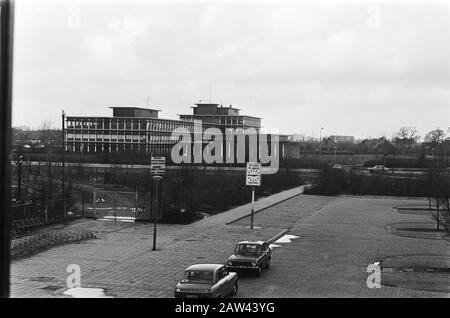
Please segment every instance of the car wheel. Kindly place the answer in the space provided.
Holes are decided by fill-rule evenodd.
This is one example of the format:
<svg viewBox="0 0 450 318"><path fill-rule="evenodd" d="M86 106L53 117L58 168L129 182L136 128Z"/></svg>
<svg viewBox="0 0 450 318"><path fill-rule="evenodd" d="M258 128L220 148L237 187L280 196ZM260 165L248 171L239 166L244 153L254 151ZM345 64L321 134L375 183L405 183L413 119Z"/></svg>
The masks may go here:
<svg viewBox="0 0 450 318"><path fill-rule="evenodd" d="M233 288L231 295L234 296L237 294L238 290L238 282L236 281Z"/></svg>
<svg viewBox="0 0 450 318"><path fill-rule="evenodd" d="M266 267L266 269L269 269L270 265L270 258L267 262Z"/></svg>

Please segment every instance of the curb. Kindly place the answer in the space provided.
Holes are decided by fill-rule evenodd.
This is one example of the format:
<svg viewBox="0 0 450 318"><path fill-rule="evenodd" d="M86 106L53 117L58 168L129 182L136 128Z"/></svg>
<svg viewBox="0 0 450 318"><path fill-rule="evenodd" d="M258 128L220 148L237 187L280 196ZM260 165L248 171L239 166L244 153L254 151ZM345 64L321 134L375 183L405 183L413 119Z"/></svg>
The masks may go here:
<svg viewBox="0 0 450 318"><path fill-rule="evenodd" d="M297 193L285 198L281 200L270 204L266 206L259 209L255 209L253 214L256 214L260 212L273 206L288 200L296 196L303 194L303 192L299 193ZM243 219L251 216L251 213L249 213L237 218L231 221L224 223L227 225L234 223Z"/></svg>
<svg viewBox="0 0 450 318"><path fill-rule="evenodd" d="M435 208L430 209L426 207L421 208L419 207L395 207L395 209L400 210L405 210L422 211L437 211L437 209Z"/></svg>
<svg viewBox="0 0 450 318"><path fill-rule="evenodd" d="M274 242L284 235L289 232L289 229L286 229L277 234L273 237L270 239L266 241L269 245L270 244Z"/></svg>

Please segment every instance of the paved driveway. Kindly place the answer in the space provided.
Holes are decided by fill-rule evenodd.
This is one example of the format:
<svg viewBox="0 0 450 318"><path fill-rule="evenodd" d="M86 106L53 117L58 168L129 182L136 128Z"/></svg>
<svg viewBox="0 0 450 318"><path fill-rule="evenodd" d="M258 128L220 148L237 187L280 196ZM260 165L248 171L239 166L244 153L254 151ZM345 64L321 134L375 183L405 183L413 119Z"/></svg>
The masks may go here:
<svg viewBox="0 0 450 318"><path fill-rule="evenodd" d="M390 198L332 197L299 195L255 214L256 229L250 230L248 217L226 226L231 217L229 212L187 226L175 225L163 225L159 227L158 251L152 251L152 225L106 222L87 220L72 223L67 229L90 229L98 231L98 239L54 248L29 258L12 263L12 297L58 297L65 288L66 266L73 263L81 266L83 287L105 288L108 295L119 297L171 297L174 284L179 279L184 268L193 263L221 263L225 261L237 241L245 239L267 239L286 228L290 228L290 234L300 236L291 243L280 243L275 249L271 268L259 278L249 276L240 278L240 297L304 297L308 296L365 297L448 296L449 275L444 272L423 273L411 271L406 278L402 272L405 267L417 268L434 254L437 264L426 264L429 268L444 264L450 258L448 237L444 232L437 233L430 230L434 224L428 215L399 213L393 207L400 205L423 205L423 201ZM381 261L390 266L391 272L382 272L382 282L387 283L379 289L368 289L366 285L366 266L375 261ZM414 231L421 227L426 230Z"/></svg>

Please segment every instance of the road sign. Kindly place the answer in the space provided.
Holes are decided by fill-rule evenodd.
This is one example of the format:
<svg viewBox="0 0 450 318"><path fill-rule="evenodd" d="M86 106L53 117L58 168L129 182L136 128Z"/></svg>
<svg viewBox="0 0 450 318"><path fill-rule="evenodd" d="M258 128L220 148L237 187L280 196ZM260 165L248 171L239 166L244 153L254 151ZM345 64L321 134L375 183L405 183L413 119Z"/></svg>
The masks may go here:
<svg viewBox="0 0 450 318"><path fill-rule="evenodd" d="M246 185L251 186L260 186L261 184L261 165L260 163L252 162L248 162L247 164L246 181Z"/></svg>
<svg viewBox="0 0 450 318"><path fill-rule="evenodd" d="M151 175L159 176L165 174L165 157L161 156L156 157L152 156L151 159L151 166L150 164Z"/></svg>

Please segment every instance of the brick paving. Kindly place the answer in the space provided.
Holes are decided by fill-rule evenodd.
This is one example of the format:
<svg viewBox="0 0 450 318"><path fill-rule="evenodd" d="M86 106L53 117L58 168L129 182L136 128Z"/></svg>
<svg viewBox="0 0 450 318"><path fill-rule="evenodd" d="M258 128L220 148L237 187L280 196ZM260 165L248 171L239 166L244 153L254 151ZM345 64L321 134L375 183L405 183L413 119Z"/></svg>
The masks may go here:
<svg viewBox="0 0 450 318"><path fill-rule="evenodd" d="M248 217L228 225L225 224L248 214L250 206L246 205L187 226L179 225L159 225L158 251L152 251L152 225L105 222L86 220L75 222L64 228L68 229L87 228L98 232L98 239L54 248L29 258L12 262L12 297L63 297L67 265L73 263L80 265L82 272L82 287L104 288L107 295L118 297L171 297L174 284L179 280L184 268L193 263L223 263L229 255L237 241L245 239L267 239L288 227L291 234L301 237L275 249L271 267L259 278L241 276L238 297L449 297L450 275L444 273L382 272L382 283L390 284L378 289L369 289L366 285L367 274L366 269L369 263L380 261L388 267L410 266L415 267L447 267L450 259L449 238L446 233L432 231L435 222L426 214L400 213L392 207L423 205L423 200L385 197L371 197L343 196L333 197L298 195L303 189L294 189L263 199L255 203L256 210L271 206L254 215L256 229L250 230Z"/></svg>
<svg viewBox="0 0 450 318"><path fill-rule="evenodd" d="M97 231L98 239L74 244L57 247L29 258L12 262L12 297L40 297L65 296L61 293L65 288L65 281L68 275L65 270L69 264L78 264L81 268L81 287L105 288L107 294L119 297L171 297L174 286L181 276L183 269L194 263L223 263L234 248L236 242L246 239L268 239L280 232L283 228L252 229L238 225L226 225L225 223L245 215L250 211L250 205L245 205L189 225L158 225L158 251L152 251L152 242L153 224L106 222L90 220L77 221L69 225L52 227L52 228L70 230L82 228ZM298 187L257 201L254 205L256 211L302 193L304 187Z"/></svg>
<svg viewBox="0 0 450 318"><path fill-rule="evenodd" d="M257 215L256 224L262 227L269 227L275 224L290 225L290 234L299 236L299 238L275 250L270 271L264 274L263 280L241 279L239 297L449 297L450 273L420 273L416 272L404 273L400 272L392 273L382 272L380 289L369 289L366 284L368 264L381 260L383 265L421 268L428 267L449 268L450 256L450 246L449 237L446 233L431 231L436 226L429 214L417 215L398 212L392 207L406 205L423 205L423 199L407 199L391 197L367 197L347 196L331 197L299 196L280 204ZM417 229L427 229L427 231L414 231ZM397 227L408 231L397 231ZM243 224L249 220L242 220Z"/></svg>

